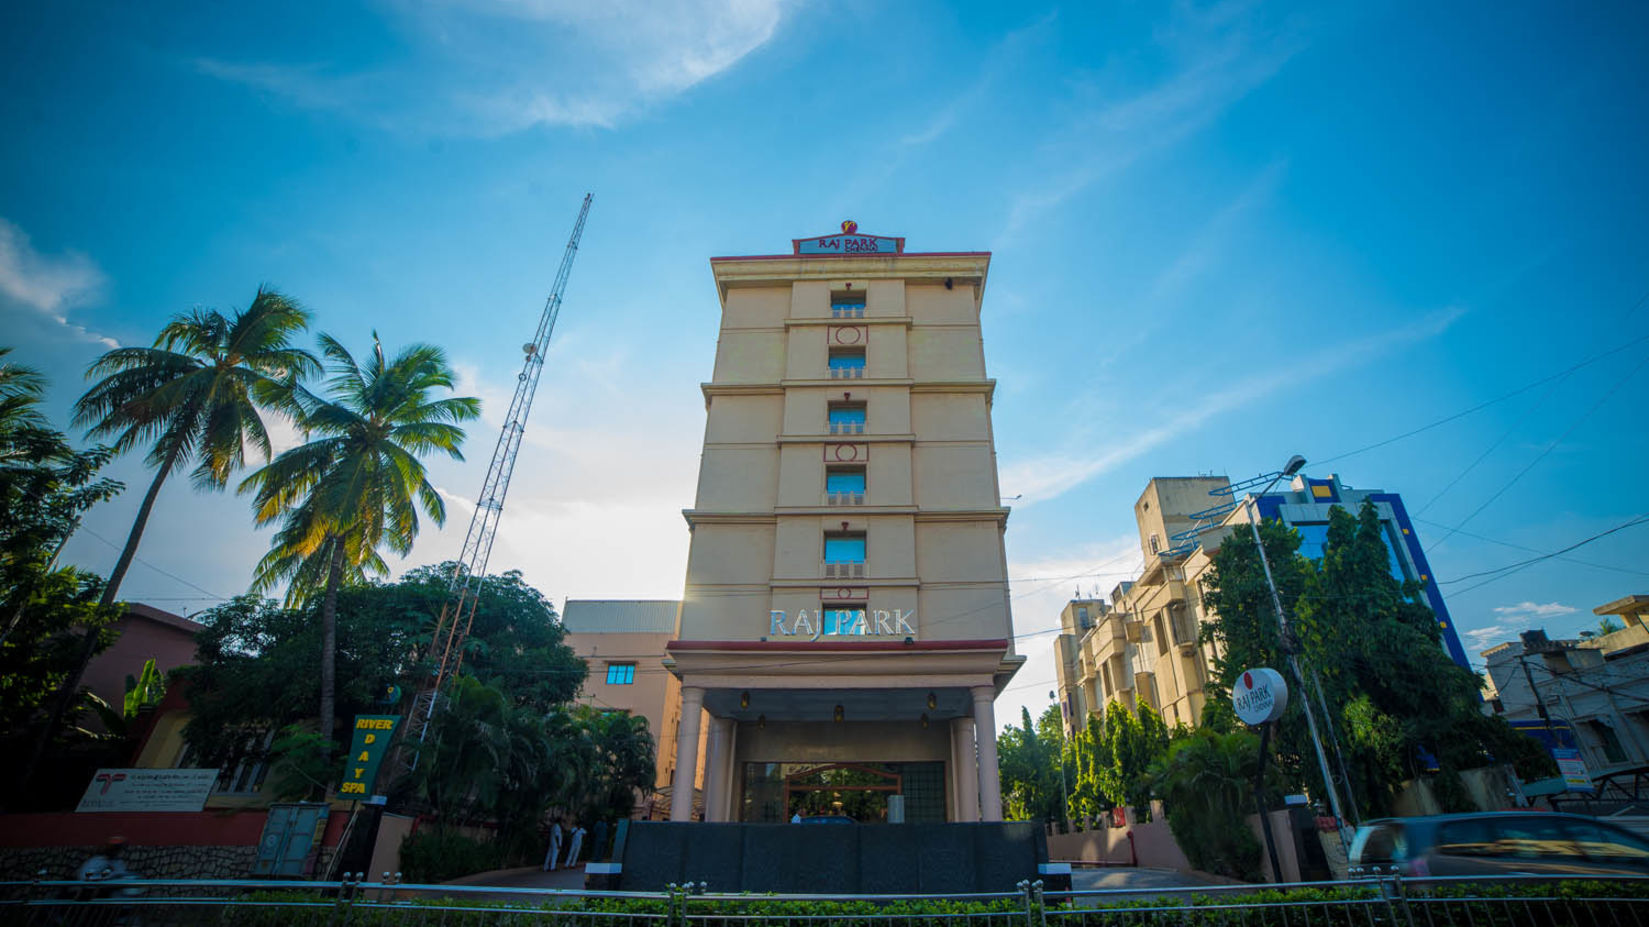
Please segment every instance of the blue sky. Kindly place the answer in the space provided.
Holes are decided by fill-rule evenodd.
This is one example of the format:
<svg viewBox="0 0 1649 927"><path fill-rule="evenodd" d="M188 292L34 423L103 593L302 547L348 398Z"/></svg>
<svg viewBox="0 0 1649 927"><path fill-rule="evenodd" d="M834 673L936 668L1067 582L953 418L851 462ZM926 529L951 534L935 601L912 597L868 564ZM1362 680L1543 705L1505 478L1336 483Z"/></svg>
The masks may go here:
<svg viewBox="0 0 1649 927"><path fill-rule="evenodd" d="M708 256L776 252L853 217L865 232L906 236L911 250L992 250L984 323L1004 495L1019 495L1008 536L1020 649L1032 659L997 709L1006 719L1046 703L1056 610L1077 587L1108 591L1139 565L1130 506L1151 475L1258 474L1301 452L1311 474L1404 493L1444 581L1555 549L1649 512L1644 395L1649 278L1644 87L1649 86L1649 10L1637 5L1375 3L1331 9L1263 4L994 4L434 0L359 4L10 4L0 11L0 339L53 377L60 422L87 363L110 344L146 343L168 315L197 305L242 308L262 282L302 299L346 344L438 342L489 409L463 463L433 469L453 512L444 531L429 525L406 567L456 553L519 362L583 192L597 195L492 566L520 569L551 597L678 597L704 418L697 384L710 376L718 315ZM1649 527L1635 527L1448 600L1472 651L1533 625L1566 635L1594 622L1592 606L1649 587ZM193 495L182 481L167 488L125 593L185 613L241 591L268 538L253 530L244 498ZM133 488L91 515L67 553L75 563L108 570L146 479L131 459L114 468ZM1342 457L1610 351L1601 361L1415 437Z"/></svg>

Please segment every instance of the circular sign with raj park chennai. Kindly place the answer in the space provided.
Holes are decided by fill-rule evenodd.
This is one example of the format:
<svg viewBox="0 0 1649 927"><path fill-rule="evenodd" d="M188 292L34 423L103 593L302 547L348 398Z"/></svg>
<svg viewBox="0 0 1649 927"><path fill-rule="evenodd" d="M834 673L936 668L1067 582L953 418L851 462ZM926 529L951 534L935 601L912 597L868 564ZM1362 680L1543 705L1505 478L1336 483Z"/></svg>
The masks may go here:
<svg viewBox="0 0 1649 927"><path fill-rule="evenodd" d="M1261 667L1243 671L1232 689L1232 706L1238 718L1248 725L1258 725L1274 721L1281 716L1288 703L1288 690L1282 675L1275 670Z"/></svg>

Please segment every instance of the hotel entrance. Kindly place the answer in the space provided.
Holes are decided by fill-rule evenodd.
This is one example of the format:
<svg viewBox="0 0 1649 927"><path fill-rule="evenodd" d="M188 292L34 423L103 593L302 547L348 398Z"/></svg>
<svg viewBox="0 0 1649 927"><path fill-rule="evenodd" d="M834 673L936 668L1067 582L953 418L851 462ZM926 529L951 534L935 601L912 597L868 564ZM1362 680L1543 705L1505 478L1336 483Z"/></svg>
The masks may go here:
<svg viewBox="0 0 1649 927"><path fill-rule="evenodd" d="M943 823L946 819L945 771L943 762L865 763L744 763L739 819L747 822L772 823L819 817L842 817L857 823L886 823L889 818L889 799L895 795L903 798L905 823Z"/></svg>

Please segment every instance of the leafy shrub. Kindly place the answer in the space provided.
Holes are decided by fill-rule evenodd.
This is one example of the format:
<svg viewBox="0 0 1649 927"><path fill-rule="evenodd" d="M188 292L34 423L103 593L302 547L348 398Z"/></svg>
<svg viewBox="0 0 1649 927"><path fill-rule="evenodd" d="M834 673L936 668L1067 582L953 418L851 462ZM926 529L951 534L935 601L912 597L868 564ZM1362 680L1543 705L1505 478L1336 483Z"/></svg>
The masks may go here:
<svg viewBox="0 0 1649 927"><path fill-rule="evenodd" d="M415 832L403 840L401 848L401 865L404 881L412 883L440 883L463 876L503 868L505 855L495 842L475 839L450 828L437 826Z"/></svg>

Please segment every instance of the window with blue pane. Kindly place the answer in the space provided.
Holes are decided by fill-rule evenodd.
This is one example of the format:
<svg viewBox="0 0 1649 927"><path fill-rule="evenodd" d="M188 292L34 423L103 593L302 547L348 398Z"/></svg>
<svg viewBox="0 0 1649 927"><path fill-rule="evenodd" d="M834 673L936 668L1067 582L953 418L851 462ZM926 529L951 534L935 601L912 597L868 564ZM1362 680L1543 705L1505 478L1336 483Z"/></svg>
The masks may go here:
<svg viewBox="0 0 1649 927"><path fill-rule="evenodd" d="M837 294L832 296L831 302L832 316L836 318L862 318L865 312L866 300L864 294Z"/></svg>
<svg viewBox="0 0 1649 927"><path fill-rule="evenodd" d="M866 635L868 631L866 620L866 609L862 606L850 606L823 609L822 614L822 626L821 633L825 635Z"/></svg>
<svg viewBox="0 0 1649 927"><path fill-rule="evenodd" d="M837 404L830 407L828 411L829 434L861 434L865 432L867 421L867 408L862 404Z"/></svg>
<svg viewBox="0 0 1649 927"><path fill-rule="evenodd" d="M1296 523L1290 526L1299 533L1302 539L1298 553L1312 561L1321 561L1324 555L1329 527L1327 523ZM1388 567L1391 575L1400 582L1406 581L1409 577L1387 531L1383 530L1382 535L1388 557Z"/></svg>
<svg viewBox="0 0 1649 927"><path fill-rule="evenodd" d="M866 537L862 534L856 535L838 535L825 537L825 561L831 563L864 563L866 559Z"/></svg>
<svg viewBox="0 0 1649 927"><path fill-rule="evenodd" d="M834 468L826 472L826 491L830 493L849 493L864 494L866 487L866 475L863 468Z"/></svg>
<svg viewBox="0 0 1649 927"><path fill-rule="evenodd" d="M835 348L830 351L828 358L828 367L832 378L863 378L866 365L866 356L863 348Z"/></svg>
<svg viewBox="0 0 1649 927"><path fill-rule="evenodd" d="M607 685L633 685L636 665L632 663L613 663L607 665Z"/></svg>

